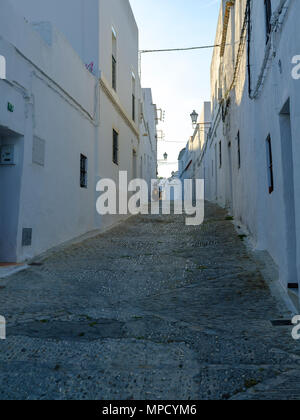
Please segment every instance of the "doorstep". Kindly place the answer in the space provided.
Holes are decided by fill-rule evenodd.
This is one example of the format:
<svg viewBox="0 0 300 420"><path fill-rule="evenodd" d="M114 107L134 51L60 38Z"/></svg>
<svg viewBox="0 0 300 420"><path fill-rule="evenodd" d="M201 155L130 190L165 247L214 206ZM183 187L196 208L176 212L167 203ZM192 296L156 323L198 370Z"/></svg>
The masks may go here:
<svg viewBox="0 0 300 420"><path fill-rule="evenodd" d="M2 279L10 276L16 273L24 270L28 268L28 265L23 263L20 264L16 263L0 263L0 279Z"/></svg>

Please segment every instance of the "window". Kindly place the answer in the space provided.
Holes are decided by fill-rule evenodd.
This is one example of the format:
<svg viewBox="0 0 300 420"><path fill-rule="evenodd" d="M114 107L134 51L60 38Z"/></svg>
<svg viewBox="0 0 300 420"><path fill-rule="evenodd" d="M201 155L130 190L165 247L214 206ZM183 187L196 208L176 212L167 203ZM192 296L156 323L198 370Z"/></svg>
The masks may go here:
<svg viewBox="0 0 300 420"><path fill-rule="evenodd" d="M264 0L265 6L265 13L266 31L266 43L268 43L270 37L271 31L271 23L272 11L271 0Z"/></svg>
<svg viewBox="0 0 300 420"><path fill-rule="evenodd" d="M266 144L267 160L268 174L269 194L272 194L274 190L274 182L273 167L272 148L271 136L270 135L267 137Z"/></svg>
<svg viewBox="0 0 300 420"><path fill-rule="evenodd" d="M87 182L88 174L87 169L88 169L87 165L88 161L87 157L81 154L80 157L80 187L83 188L87 188Z"/></svg>
<svg viewBox="0 0 300 420"><path fill-rule="evenodd" d="M241 166L241 156L240 141L240 132L238 132L237 137L237 145L238 161L238 167L240 170Z"/></svg>
<svg viewBox="0 0 300 420"><path fill-rule="evenodd" d="M135 85L136 85L135 81L135 77L136 76L132 75L132 120L135 121L136 115L136 100L135 93L136 89Z"/></svg>
<svg viewBox="0 0 300 420"><path fill-rule="evenodd" d="M222 143L220 140L219 145L219 165L221 169L222 166Z"/></svg>
<svg viewBox="0 0 300 420"><path fill-rule="evenodd" d="M117 165L119 164L119 135L114 129L113 131L113 163Z"/></svg>
<svg viewBox="0 0 300 420"><path fill-rule="evenodd" d="M135 121L135 96L133 93L132 98L132 120Z"/></svg>
<svg viewBox="0 0 300 420"><path fill-rule="evenodd" d="M112 87L116 92L117 88L117 42L116 33L114 29L112 29Z"/></svg>
<svg viewBox="0 0 300 420"><path fill-rule="evenodd" d="M116 63L117 63L115 58L114 57L113 55L112 58L112 87L116 92L117 87L117 83L116 68Z"/></svg>

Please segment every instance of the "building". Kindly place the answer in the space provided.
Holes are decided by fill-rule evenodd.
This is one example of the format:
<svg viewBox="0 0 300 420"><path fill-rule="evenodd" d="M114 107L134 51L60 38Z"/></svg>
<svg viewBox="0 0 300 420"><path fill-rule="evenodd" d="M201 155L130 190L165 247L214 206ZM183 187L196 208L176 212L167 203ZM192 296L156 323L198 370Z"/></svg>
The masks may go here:
<svg viewBox="0 0 300 420"><path fill-rule="evenodd" d="M195 125L194 133L189 140L186 146L180 153L178 159L179 176L181 180L188 179L205 179L205 166L202 162L205 156L204 152L207 142L207 138L211 124L211 106L210 102L204 102L202 108L201 113L199 116L198 121Z"/></svg>
<svg viewBox="0 0 300 420"><path fill-rule="evenodd" d="M299 1L281 0L273 0L257 1L253 0L223 1L221 5L215 44L221 46L214 49L211 70L212 110L212 125L205 149L205 154L202 165L208 187L206 191L206 198L228 209L239 223L249 234L256 249L268 251L278 267L281 285L297 300L300 271L300 146L298 140L298 128L300 124L300 85L295 67L297 63L295 56L299 54L300 36L298 25L300 14L300 5Z"/></svg>
<svg viewBox="0 0 300 420"><path fill-rule="evenodd" d="M0 180L1 185L0 250L0 262L19 262L39 254L57 245L91 232L105 229L127 216L99 216L96 211L96 183L103 178L114 179L118 185L119 171L127 171L129 180L138 175L138 157L140 153L140 129L142 94L138 73L138 29L128 0L65 0L59 1L37 0L0 0L0 53L7 61L7 80L0 80L0 127L1 149ZM151 112L143 113L145 123L150 129L152 140L155 121ZM149 90L145 101L148 109ZM156 159L154 150L151 158Z"/></svg>
<svg viewBox="0 0 300 420"><path fill-rule="evenodd" d="M1 189L0 224L0 261L7 262L20 261L44 251L59 243L93 230L95 225L95 194L94 181L91 176L95 171L94 163L95 147L95 128L97 124L97 93L95 89L98 80L90 73L62 35L50 25L43 24L32 26L26 23L22 17L15 12L8 0L1 0L0 31L0 52L6 59L6 80L0 80L0 127L1 149L0 176ZM80 178L81 171L88 169L88 173ZM72 72L65 70L72 67ZM89 160L84 162L83 157Z"/></svg>
<svg viewBox="0 0 300 420"><path fill-rule="evenodd" d="M147 181L150 192L151 181L157 178L157 111L156 106L153 102L152 93L151 89L142 89L142 105L140 134L141 132L139 151L139 164L140 170L139 177Z"/></svg>

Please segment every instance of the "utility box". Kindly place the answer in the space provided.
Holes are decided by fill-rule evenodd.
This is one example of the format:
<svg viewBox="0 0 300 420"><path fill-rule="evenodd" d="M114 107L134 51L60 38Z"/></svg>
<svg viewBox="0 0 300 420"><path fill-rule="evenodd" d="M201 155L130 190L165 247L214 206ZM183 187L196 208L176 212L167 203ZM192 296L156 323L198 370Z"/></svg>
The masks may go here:
<svg viewBox="0 0 300 420"><path fill-rule="evenodd" d="M8 144L8 145L0 147L0 165L14 165L15 163L15 148L13 144Z"/></svg>

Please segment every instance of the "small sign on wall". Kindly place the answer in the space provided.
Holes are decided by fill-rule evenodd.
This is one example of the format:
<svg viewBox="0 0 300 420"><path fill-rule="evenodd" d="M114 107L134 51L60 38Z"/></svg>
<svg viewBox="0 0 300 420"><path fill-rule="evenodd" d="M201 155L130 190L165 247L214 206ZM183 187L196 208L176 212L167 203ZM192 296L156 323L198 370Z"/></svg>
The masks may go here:
<svg viewBox="0 0 300 420"><path fill-rule="evenodd" d="M8 102L7 107L8 111L12 113L14 112L14 105L12 103Z"/></svg>

